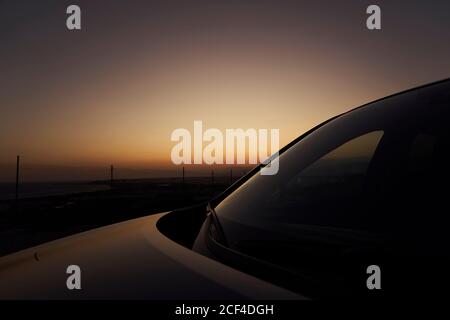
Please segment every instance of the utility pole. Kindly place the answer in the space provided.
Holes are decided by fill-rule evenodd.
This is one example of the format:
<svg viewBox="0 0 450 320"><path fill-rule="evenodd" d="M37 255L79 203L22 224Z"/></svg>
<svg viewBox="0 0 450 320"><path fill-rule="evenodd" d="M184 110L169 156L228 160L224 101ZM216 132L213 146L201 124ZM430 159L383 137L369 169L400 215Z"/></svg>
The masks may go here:
<svg viewBox="0 0 450 320"><path fill-rule="evenodd" d="M16 162L16 179L15 194L15 198L16 204L18 203L19 193L19 175L20 161L20 157L21 156L17 155Z"/></svg>
<svg viewBox="0 0 450 320"><path fill-rule="evenodd" d="M185 181L185 169L183 165L182 170L182 184L184 187Z"/></svg>
<svg viewBox="0 0 450 320"><path fill-rule="evenodd" d="M110 182L112 186L114 179L114 167L111 163L110 170Z"/></svg>

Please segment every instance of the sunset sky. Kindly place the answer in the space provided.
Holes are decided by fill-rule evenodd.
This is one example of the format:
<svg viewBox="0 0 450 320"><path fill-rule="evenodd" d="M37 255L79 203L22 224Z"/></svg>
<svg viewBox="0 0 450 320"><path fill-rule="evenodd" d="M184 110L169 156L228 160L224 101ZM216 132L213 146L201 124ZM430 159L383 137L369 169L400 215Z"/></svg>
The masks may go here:
<svg viewBox="0 0 450 320"><path fill-rule="evenodd" d="M281 147L308 129L332 116L389 94L450 76L450 1L248 1L242 0L212 1L44 1L0 0L0 181L14 180L15 157L20 153L24 168L30 168L23 180L86 179L100 179L111 163L146 175L152 170L171 170L170 151L174 144L169 138L175 128L193 129L193 120L202 120L205 128L279 128ZM66 27L66 6L77 3L82 9L82 31L69 31ZM366 27L366 7L377 3L382 9L382 31L369 31Z"/></svg>

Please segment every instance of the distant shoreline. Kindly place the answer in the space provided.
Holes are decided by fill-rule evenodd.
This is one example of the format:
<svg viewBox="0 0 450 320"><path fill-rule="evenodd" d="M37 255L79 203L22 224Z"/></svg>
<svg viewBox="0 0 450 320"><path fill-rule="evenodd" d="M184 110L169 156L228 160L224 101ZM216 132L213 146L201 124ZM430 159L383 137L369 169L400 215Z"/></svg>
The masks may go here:
<svg viewBox="0 0 450 320"><path fill-rule="evenodd" d="M77 182L74 181L70 182L24 182L19 185L19 198L24 199L44 197L77 193L82 193L108 190L110 189L110 185L106 183L92 182ZM0 200L13 200L15 197L15 183L0 183Z"/></svg>
<svg viewBox="0 0 450 320"><path fill-rule="evenodd" d="M45 182L24 182L19 185L19 199L29 199L45 197L66 195L82 193L87 193L110 190L111 189L111 182L108 180L99 180L81 181L67 181ZM115 186L126 185L144 184L148 183L164 185L169 184L182 184L182 177L166 177L164 178L118 179L113 181ZM0 182L0 201L10 201L15 199L15 183L9 182ZM193 183L203 185L207 185L211 183L211 177L205 176L193 176L184 178L186 183ZM230 177L224 176L215 176L214 180L217 184L229 183ZM234 182L242 176L241 175L232 177Z"/></svg>

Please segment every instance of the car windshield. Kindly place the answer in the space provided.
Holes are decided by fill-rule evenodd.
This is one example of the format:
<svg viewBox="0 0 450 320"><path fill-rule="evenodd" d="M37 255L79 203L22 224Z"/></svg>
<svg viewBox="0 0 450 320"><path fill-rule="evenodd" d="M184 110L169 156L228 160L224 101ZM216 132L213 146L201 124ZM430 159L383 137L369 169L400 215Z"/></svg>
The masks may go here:
<svg viewBox="0 0 450 320"><path fill-rule="evenodd" d="M275 176L256 174L236 191L216 207L216 213L223 218L253 224L256 220L261 224L264 220L272 226L273 222L330 226L330 219L323 219L317 210L319 205L329 213L322 213L336 216L335 226L340 223L351 222L332 212L337 210L343 201L348 201L350 196L355 200L356 195L361 194L364 186L364 180L372 158L383 135L383 131L373 131L351 140L329 152L327 149L307 152L311 146L310 141L316 141L314 135L299 143L280 157L280 172ZM315 206L315 210L310 210L311 206Z"/></svg>
<svg viewBox="0 0 450 320"><path fill-rule="evenodd" d="M359 230L371 227L365 224L367 220L360 217L363 213L356 213L356 208L361 202L370 165L385 132L377 128L339 128L343 122L335 120L310 134L285 152L279 158L279 172L275 175L262 175L258 172L224 200L216 206L215 211L223 226L226 236L234 239L238 237L233 231L236 225L246 226L263 230L268 228L272 232L278 229L286 235L296 236L298 226L303 225L332 228L354 229ZM339 129L340 135L333 134L334 129Z"/></svg>
<svg viewBox="0 0 450 320"><path fill-rule="evenodd" d="M275 175L255 174L214 207L214 211L221 226L228 246L236 251L268 260L280 259L274 252L291 248L313 251L320 254L347 252L358 247L371 247L383 245L380 241L386 235L405 233L411 232L414 241L420 241L414 234L413 228L422 228L427 235L426 240L434 239L442 223L435 223L445 218L432 208L439 206L440 200L445 199L439 181L448 171L444 159L448 159L448 127L444 115L449 109L444 101L434 108L421 101L401 97L397 97L358 109L334 119L310 133L279 156L279 172ZM437 217L424 220L422 212L430 212Z"/></svg>

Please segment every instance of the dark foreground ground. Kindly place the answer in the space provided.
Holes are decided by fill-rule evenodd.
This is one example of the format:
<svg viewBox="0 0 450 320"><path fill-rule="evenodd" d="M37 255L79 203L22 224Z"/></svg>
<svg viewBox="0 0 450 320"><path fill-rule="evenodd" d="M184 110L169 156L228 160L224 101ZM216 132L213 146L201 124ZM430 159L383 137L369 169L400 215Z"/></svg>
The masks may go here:
<svg viewBox="0 0 450 320"><path fill-rule="evenodd" d="M229 179L217 179L213 185L210 178L192 178L186 179L184 185L180 179L155 179L115 181L108 190L39 197L37 198L19 199L18 204L13 200L0 200L0 256L83 231L110 224L155 213L167 211L208 201L231 185Z"/></svg>

